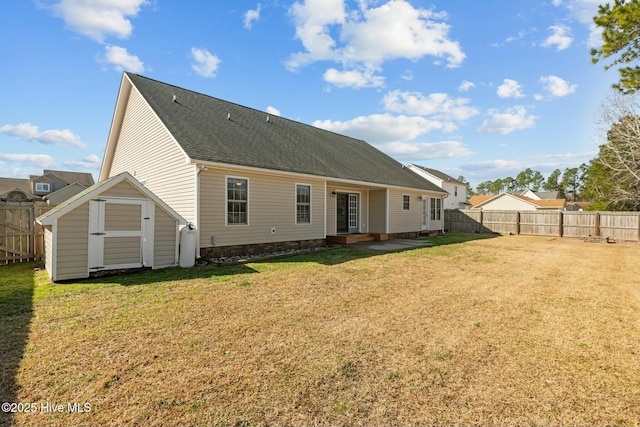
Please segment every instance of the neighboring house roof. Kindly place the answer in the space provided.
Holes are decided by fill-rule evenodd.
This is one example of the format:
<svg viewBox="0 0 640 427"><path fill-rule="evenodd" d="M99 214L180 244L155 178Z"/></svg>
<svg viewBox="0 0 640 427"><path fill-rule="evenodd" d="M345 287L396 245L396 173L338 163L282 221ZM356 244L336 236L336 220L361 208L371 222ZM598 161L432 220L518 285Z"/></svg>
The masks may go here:
<svg viewBox="0 0 640 427"><path fill-rule="evenodd" d="M0 178L0 198L5 198L11 193L15 191L19 191L25 194L26 198L32 198L35 196L31 192L29 180L28 179L6 178Z"/></svg>
<svg viewBox="0 0 640 427"><path fill-rule="evenodd" d="M480 208L492 201L502 197L511 197L519 199L540 209L550 209L555 208L555 209L564 207L566 203L566 199L540 200L536 200L522 195L507 193L502 193L497 195L490 195L472 196L469 201L473 208Z"/></svg>
<svg viewBox="0 0 640 427"><path fill-rule="evenodd" d="M77 172L70 171L50 170L43 170L43 176L50 174L55 175L63 181L70 185L70 184L77 183L85 187L90 187L88 186L94 185L94 181L93 177L91 173Z"/></svg>
<svg viewBox="0 0 640 427"><path fill-rule="evenodd" d="M474 195L469 198L468 201L472 206L473 207L479 206L480 205L487 201L492 199L498 195Z"/></svg>
<svg viewBox="0 0 640 427"><path fill-rule="evenodd" d="M98 195L121 182L126 180L145 196L153 201L168 213L177 219L181 225L186 225L187 221L181 216L133 177L127 172L123 172L90 187L86 189L47 212L37 218L36 221L42 225L53 225L57 219Z"/></svg>
<svg viewBox="0 0 640 427"><path fill-rule="evenodd" d="M62 202L83 191L87 187L78 183L74 183L69 185L68 185L43 197L43 199L48 201L51 204L58 204Z"/></svg>
<svg viewBox="0 0 640 427"><path fill-rule="evenodd" d="M467 185L441 171L414 164L410 164L426 172L443 181L449 183L456 185L466 186Z"/></svg>
<svg viewBox="0 0 640 427"><path fill-rule="evenodd" d="M558 199L559 192L558 191L554 191L542 192L539 191L534 193L541 199L550 200L554 199Z"/></svg>
<svg viewBox="0 0 640 427"><path fill-rule="evenodd" d="M418 189L443 193L442 189L407 169L401 164L364 141L338 134L298 122L164 83L131 73L125 73L123 78L131 81L192 162L210 162L305 174L335 179L364 182ZM110 168L108 143L103 170Z"/></svg>

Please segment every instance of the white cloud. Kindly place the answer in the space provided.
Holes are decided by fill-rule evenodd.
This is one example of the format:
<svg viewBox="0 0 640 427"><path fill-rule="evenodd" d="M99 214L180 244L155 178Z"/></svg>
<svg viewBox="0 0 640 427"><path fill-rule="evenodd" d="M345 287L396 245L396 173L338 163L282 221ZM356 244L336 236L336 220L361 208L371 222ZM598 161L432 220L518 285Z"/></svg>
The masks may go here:
<svg viewBox="0 0 640 427"><path fill-rule="evenodd" d="M4 154L0 153L0 161L4 161L18 163L35 165L44 169L53 167L55 166L55 162L51 156L44 154Z"/></svg>
<svg viewBox="0 0 640 427"><path fill-rule="evenodd" d="M357 70L345 71L339 71L333 68L329 68L324 74L323 77L325 81L339 87L350 87L354 88L373 87L380 87L384 85L385 77L374 75L375 70L355 71Z"/></svg>
<svg viewBox="0 0 640 427"><path fill-rule="evenodd" d="M17 125L5 125L0 128L0 132L25 140L34 141L49 145L60 146L69 146L83 149L87 145L81 141L80 137L72 132L68 129L55 129L39 131L38 127L29 123L22 123Z"/></svg>
<svg viewBox="0 0 640 427"><path fill-rule="evenodd" d="M475 153L459 141L444 141L433 143L405 142L397 141L378 145L378 148L384 152L396 158L403 159L422 160L426 160L442 158L452 158L469 156Z"/></svg>
<svg viewBox="0 0 640 427"><path fill-rule="evenodd" d="M571 28L565 25L555 25L548 28L553 32L542 44L543 47L556 47L556 51L560 51L569 48L573 40L571 32Z"/></svg>
<svg viewBox="0 0 640 427"><path fill-rule="evenodd" d="M289 69L294 70L314 62L327 60L339 62L351 68L357 65L365 68L380 67L384 61L400 58L416 60L428 55L446 59L448 67L458 67L466 57L457 41L452 41L449 37L450 26L442 21L446 18L445 14L421 8L415 8L405 0L391 0L375 8L368 8L368 1L359 1L360 10L347 12L344 0L306 0L302 3L296 1L290 10L296 26L296 36L303 44L305 51L292 54L286 64Z"/></svg>
<svg viewBox="0 0 640 427"><path fill-rule="evenodd" d="M522 162L517 160L509 160L495 159L497 160L492 160L467 164L461 166L462 170L475 172L480 171L491 172L496 175L503 174L507 174L513 171L520 171L526 167L531 167L526 165Z"/></svg>
<svg viewBox="0 0 640 427"><path fill-rule="evenodd" d="M192 65L192 69L200 76L210 78L214 77L221 61L216 55L211 54L208 50L192 47L191 52L192 57L194 61Z"/></svg>
<svg viewBox="0 0 640 427"><path fill-rule="evenodd" d="M475 87L475 85L473 82L464 80L466 81L462 81L458 88L458 91L463 92L469 91L470 89Z"/></svg>
<svg viewBox="0 0 640 427"><path fill-rule="evenodd" d="M107 36L114 36L121 39L128 38L132 32L133 26L128 18L136 16L143 5L147 4L148 0L61 0L49 7L57 16L61 17L69 28L98 42L102 43Z"/></svg>
<svg viewBox="0 0 640 427"><path fill-rule="evenodd" d="M544 89L548 92L550 96L555 97L562 97L574 92L578 85L572 84L559 77L555 76L540 77L540 82L544 85Z"/></svg>
<svg viewBox="0 0 640 427"><path fill-rule="evenodd" d="M506 38L503 42L494 43L490 46L495 47L500 47L512 42L523 39L525 37L526 33L526 32L521 30L514 36L510 36Z"/></svg>
<svg viewBox="0 0 640 427"><path fill-rule="evenodd" d="M499 133L505 135L514 131L534 127L538 117L532 115L528 115L524 106L516 106L514 108L508 109L504 112L500 112L496 110L492 110L489 112L490 118L484 121L482 125L476 131L480 133Z"/></svg>
<svg viewBox="0 0 640 427"><path fill-rule="evenodd" d="M69 161L62 163L66 166L71 168L88 169L99 169L101 166L101 160L96 154L92 154L85 157L80 161Z"/></svg>
<svg viewBox="0 0 640 427"><path fill-rule="evenodd" d="M567 0L563 1L557 0L552 3L558 7L563 6L568 10L573 17L588 28L590 32L589 37L586 44L591 47L596 47L601 45L602 41L601 37L602 31L601 29L597 27L593 21L593 17L597 15L599 5L604 2L601 0Z"/></svg>
<svg viewBox="0 0 640 427"><path fill-rule="evenodd" d="M145 71L144 63L136 56L129 54L126 48L115 46L105 46L105 54L101 61L113 65L116 70L121 71L128 71L136 73L141 73Z"/></svg>
<svg viewBox="0 0 640 427"><path fill-rule="evenodd" d="M376 114L368 116L361 116L351 120L343 122L342 121L318 120L311 125L334 132L343 134L375 144L389 143L395 141L409 141L414 139L421 135L437 130L445 132L456 130L455 125L450 123L433 120L429 120L422 117L413 116L411 117L402 115L396 116L389 114Z"/></svg>
<svg viewBox="0 0 640 427"><path fill-rule="evenodd" d="M522 92L522 87L517 81L510 79L504 79L503 84L498 87L497 93L500 98L520 98L524 96Z"/></svg>
<svg viewBox="0 0 640 427"><path fill-rule="evenodd" d="M414 79L414 75L413 71L409 70L406 70L401 76L402 79L407 81L411 81Z"/></svg>
<svg viewBox="0 0 640 427"><path fill-rule="evenodd" d="M272 115L279 116L281 116L281 111L276 108L272 106L269 106L266 108L266 112Z"/></svg>
<svg viewBox="0 0 640 427"><path fill-rule="evenodd" d="M247 29L251 29L252 27L253 22L259 20L260 16L261 8L261 4L258 4L256 9L254 10L249 10L245 13L244 18L244 28Z"/></svg>
<svg viewBox="0 0 640 427"><path fill-rule="evenodd" d="M384 95L383 102L386 110L394 112L425 116L433 116L434 118L441 119L462 121L474 116L479 113L477 109L468 105L470 100L467 98L450 98L446 93L433 93L426 96L418 92L405 92L397 90Z"/></svg>

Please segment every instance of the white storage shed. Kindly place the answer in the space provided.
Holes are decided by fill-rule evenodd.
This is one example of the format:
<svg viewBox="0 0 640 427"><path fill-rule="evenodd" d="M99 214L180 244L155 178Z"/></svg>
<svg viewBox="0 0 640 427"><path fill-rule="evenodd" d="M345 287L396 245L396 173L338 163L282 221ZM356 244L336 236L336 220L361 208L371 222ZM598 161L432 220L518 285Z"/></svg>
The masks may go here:
<svg viewBox="0 0 640 427"><path fill-rule="evenodd" d="M35 220L44 227L45 267L53 281L57 281L89 277L91 273L106 270L148 267L155 269L179 265L179 242L180 228L188 222L126 171L90 187Z"/></svg>

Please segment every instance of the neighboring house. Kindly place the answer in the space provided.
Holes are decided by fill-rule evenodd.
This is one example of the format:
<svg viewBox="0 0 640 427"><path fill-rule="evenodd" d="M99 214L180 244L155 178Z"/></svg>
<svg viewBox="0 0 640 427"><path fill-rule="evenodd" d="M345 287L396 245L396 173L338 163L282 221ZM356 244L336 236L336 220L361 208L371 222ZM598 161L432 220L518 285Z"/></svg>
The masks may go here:
<svg viewBox="0 0 640 427"><path fill-rule="evenodd" d="M495 210L511 210L515 211L536 210L557 210L561 211L565 210L566 199L554 199L550 200L542 199L538 200L520 195L508 193L502 193L497 195L487 195L473 196L469 199L472 209Z"/></svg>
<svg viewBox="0 0 640 427"><path fill-rule="evenodd" d="M443 229L443 199L447 193L365 142L130 73L124 73L120 88L100 174L101 181L127 170L194 226L199 234L198 244L199 254L204 257L282 248L321 245L330 236L346 233L371 233L379 238ZM435 200L425 209L424 199Z"/></svg>
<svg viewBox="0 0 640 427"><path fill-rule="evenodd" d="M41 198L32 194L29 180L25 179L7 178L0 178L0 202L23 202L37 200Z"/></svg>
<svg viewBox="0 0 640 427"><path fill-rule="evenodd" d="M29 179L0 178L0 201L46 201L52 204L58 204L80 192L94 184L93 176L89 173L74 172L68 171L44 170L42 175L31 175Z"/></svg>
<svg viewBox="0 0 640 427"><path fill-rule="evenodd" d="M467 200L467 185L448 175L440 171L422 166L412 164L408 164L407 167L414 172L433 183L439 187L445 190L448 194L447 198L443 201L444 205L444 209L464 209L470 207L470 206Z"/></svg>

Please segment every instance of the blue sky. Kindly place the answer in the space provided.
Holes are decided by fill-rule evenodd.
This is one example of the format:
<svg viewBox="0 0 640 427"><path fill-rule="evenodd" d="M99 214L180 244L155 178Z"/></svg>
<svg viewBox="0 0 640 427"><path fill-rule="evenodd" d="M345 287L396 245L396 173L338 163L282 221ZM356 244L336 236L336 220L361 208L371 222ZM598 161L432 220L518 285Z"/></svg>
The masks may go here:
<svg viewBox="0 0 640 427"><path fill-rule="evenodd" d="M0 27L2 102L0 106L0 176L24 178L47 169L86 171L98 175L123 70L365 140L403 163L415 163L444 171L455 177L463 174L472 184L516 174L527 166L547 176L553 169L579 166L597 155L599 111L618 75L590 62L589 48L598 44L600 38L592 23L599 1L579 0L520 1L326 0L270 1L68 0L2 0L0 11L4 19Z"/></svg>

